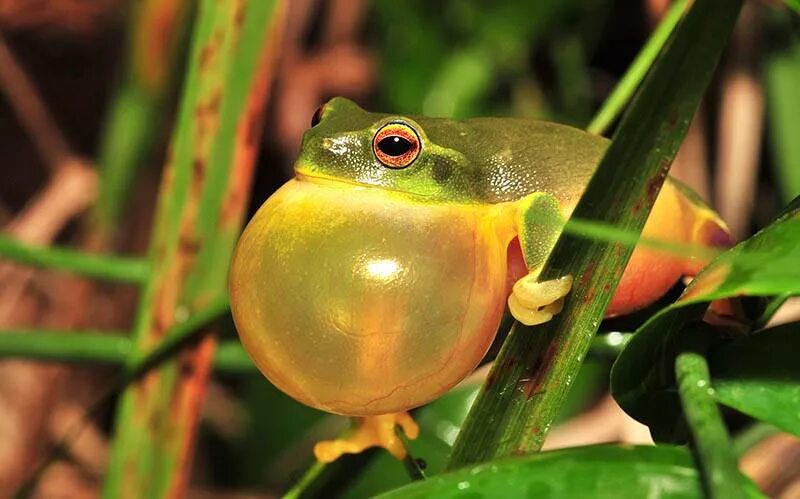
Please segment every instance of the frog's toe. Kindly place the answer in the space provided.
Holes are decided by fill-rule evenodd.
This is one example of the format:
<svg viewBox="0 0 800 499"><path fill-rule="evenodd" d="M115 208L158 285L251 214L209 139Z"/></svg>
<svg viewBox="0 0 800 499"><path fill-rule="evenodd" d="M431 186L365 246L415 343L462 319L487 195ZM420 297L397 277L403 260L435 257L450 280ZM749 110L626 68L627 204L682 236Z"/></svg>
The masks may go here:
<svg viewBox="0 0 800 499"><path fill-rule="evenodd" d="M537 325L551 320L553 316L562 310L564 298L571 288L573 279L570 275L555 279L542 282L537 282L538 273L532 272L516 282L508 301L509 309L514 318L526 325Z"/></svg>
<svg viewBox="0 0 800 499"><path fill-rule="evenodd" d="M406 455L406 450L401 439L396 431L396 426L400 426L408 438L414 439L418 436L419 428L408 413L404 412L359 418L355 431L345 438L317 443L314 448L314 454L319 461L326 463L334 461L343 454L350 453L359 453L368 448L374 446L383 447L399 460L403 459Z"/></svg>
<svg viewBox="0 0 800 499"><path fill-rule="evenodd" d="M325 463L331 463L340 457L344 454L356 454L361 452L368 447L346 439L339 439L335 440L318 442L314 447L314 454L318 461Z"/></svg>

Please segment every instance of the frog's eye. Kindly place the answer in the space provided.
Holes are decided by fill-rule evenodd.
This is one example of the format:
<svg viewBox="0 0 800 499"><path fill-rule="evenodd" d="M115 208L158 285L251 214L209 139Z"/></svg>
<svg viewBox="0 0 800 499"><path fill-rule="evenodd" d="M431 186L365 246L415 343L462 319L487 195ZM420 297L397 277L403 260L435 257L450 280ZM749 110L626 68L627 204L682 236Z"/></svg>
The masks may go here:
<svg viewBox="0 0 800 499"><path fill-rule="evenodd" d="M389 123L381 128L375 135L373 142L373 150L378 160L384 165L391 168L403 168L412 164L419 154L420 150L420 140L415 130L409 126L402 123Z"/></svg>
<svg viewBox="0 0 800 499"><path fill-rule="evenodd" d="M311 120L311 127L313 127L320 123L321 120L325 110L325 104L319 106L314 113Z"/></svg>

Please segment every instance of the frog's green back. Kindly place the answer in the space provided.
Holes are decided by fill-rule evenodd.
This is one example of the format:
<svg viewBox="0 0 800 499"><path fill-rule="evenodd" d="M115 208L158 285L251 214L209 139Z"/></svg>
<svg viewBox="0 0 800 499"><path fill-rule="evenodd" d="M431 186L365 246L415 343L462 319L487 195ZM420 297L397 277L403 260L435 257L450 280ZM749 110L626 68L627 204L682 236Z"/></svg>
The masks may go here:
<svg viewBox="0 0 800 499"><path fill-rule="evenodd" d="M364 184L415 195L434 202L498 203L517 200L533 192L546 192L555 195L565 208L571 208L588 182L608 143L607 139L564 125L521 118L475 118L462 120L370 113L345 99L335 98L324 106L319 122L306 132L296 168L299 173ZM378 132L388 125L399 124L410 127L421 142L419 154L407 167L391 168L377 159L373 142Z"/></svg>
<svg viewBox="0 0 800 499"><path fill-rule="evenodd" d="M573 204L582 192L600 161L608 143L606 139L565 125L528 119L514 118L475 118L458 121L419 117L414 119L421 124L431 142L452 150L465 151L466 161L459 166L470 172L475 184L474 196L481 201L492 203L517 200L533 192L549 192L567 205Z"/></svg>

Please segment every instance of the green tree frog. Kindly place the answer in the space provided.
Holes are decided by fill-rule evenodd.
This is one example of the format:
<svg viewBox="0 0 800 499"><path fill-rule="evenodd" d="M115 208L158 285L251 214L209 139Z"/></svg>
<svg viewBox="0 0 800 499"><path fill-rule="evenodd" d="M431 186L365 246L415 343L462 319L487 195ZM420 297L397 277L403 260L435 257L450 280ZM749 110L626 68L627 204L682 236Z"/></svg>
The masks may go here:
<svg viewBox="0 0 800 499"><path fill-rule="evenodd" d="M570 276L538 283L537 274L607 147L608 140L564 125L513 118L444 119L372 113L343 98L334 98L318 110L304 138L293 177L264 203L244 230L232 259L229 288L233 316L243 344L263 374L280 389L302 403L329 412L362 418L356 431L348 438L316 444L315 455L324 462L377 444L401 458L405 452L394 431L398 423L412 439L419 430L405 411L428 403L454 386L476 367L489 348L505 310L527 325L542 323L557 313L573 282ZM722 246L728 239L725 224L682 185L667 179L644 229L645 236L684 243ZM637 247L606 314L625 314L655 301L683 275L694 275L703 261L666 256Z"/></svg>

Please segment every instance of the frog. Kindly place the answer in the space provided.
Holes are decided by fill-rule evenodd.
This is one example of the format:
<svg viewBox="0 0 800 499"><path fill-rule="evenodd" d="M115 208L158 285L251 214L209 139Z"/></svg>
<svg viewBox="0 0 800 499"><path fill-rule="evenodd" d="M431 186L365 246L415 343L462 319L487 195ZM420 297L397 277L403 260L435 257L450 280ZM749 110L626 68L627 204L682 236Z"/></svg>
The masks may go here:
<svg viewBox="0 0 800 499"><path fill-rule="evenodd" d="M294 177L272 194L249 221L236 246L229 271L229 294L233 319L244 348L267 379L295 400L319 410L356 418L355 430L340 438L316 443L314 453L322 463L374 446L383 447L400 460L407 454L397 427L414 439L420 430L408 412L441 396L471 374L489 350L505 313L528 327L544 323L559 313L574 284L572 275L540 281L539 275L557 239L604 154L610 140L566 125L532 119L488 117L462 120L369 112L347 99L336 96L315 111L294 166ZM642 231L645 238L703 246L729 246L729 231L720 217L679 181L667 177ZM684 277L695 275L706 262L703 257L671 256L637 245L606 311L607 317L630 313L653 303Z"/></svg>

